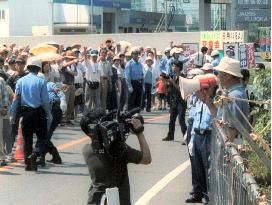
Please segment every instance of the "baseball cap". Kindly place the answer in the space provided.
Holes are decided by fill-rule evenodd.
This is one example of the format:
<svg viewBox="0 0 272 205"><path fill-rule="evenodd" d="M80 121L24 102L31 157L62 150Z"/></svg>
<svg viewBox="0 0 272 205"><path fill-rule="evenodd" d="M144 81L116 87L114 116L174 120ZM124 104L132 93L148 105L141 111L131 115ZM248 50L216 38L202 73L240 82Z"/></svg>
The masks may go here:
<svg viewBox="0 0 272 205"><path fill-rule="evenodd" d="M98 56L99 52L97 51L99 50L93 49L90 51L90 55L93 56Z"/></svg>

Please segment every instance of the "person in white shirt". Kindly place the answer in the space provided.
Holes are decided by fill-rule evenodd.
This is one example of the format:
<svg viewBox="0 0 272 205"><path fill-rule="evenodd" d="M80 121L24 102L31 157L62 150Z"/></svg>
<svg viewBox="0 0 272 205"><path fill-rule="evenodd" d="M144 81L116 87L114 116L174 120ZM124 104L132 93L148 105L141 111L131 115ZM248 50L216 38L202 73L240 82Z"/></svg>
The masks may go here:
<svg viewBox="0 0 272 205"><path fill-rule="evenodd" d="M200 52L195 56L194 61L194 67L199 68L203 67L203 66L207 61L206 56L206 52L207 54L208 48L206 47L202 47L201 50L201 52Z"/></svg>
<svg viewBox="0 0 272 205"><path fill-rule="evenodd" d="M85 75L86 79L85 98L85 104L88 109L96 108L101 107L100 98L100 84L101 76L103 76L103 70L101 66L97 61L98 57L98 50L94 49L89 52L91 57L91 60L88 59L87 55L85 55L85 59L83 63L86 69L86 73Z"/></svg>
<svg viewBox="0 0 272 205"><path fill-rule="evenodd" d="M76 91L75 102L75 116L79 113L83 113L84 111L84 80L86 69L84 65L80 62L79 61L76 65L77 74L79 75L75 76L75 87ZM81 95L79 91L83 92L81 93Z"/></svg>

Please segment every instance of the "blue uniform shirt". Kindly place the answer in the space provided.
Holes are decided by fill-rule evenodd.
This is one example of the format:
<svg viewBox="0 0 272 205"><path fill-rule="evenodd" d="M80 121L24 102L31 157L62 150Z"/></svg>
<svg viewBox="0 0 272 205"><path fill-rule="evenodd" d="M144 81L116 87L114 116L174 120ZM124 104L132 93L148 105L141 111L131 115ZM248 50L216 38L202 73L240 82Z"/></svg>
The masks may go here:
<svg viewBox="0 0 272 205"><path fill-rule="evenodd" d="M143 67L141 63L137 61L134 61L132 58L127 64L125 70L125 75L127 83L129 88L132 87L131 82L133 80L142 80L143 78Z"/></svg>
<svg viewBox="0 0 272 205"><path fill-rule="evenodd" d="M196 111L195 113L196 107L196 103L198 99L196 95L194 94L189 98L188 103L188 107L187 105L188 113L188 119L194 119L195 117Z"/></svg>
<svg viewBox="0 0 272 205"><path fill-rule="evenodd" d="M56 90L54 90L59 88L56 83L50 82L48 82L47 85L47 89L49 97L50 102L60 102L61 100L65 100L65 96L63 92L59 90L59 91L56 92Z"/></svg>
<svg viewBox="0 0 272 205"><path fill-rule="evenodd" d="M209 109L207 105L200 100L199 99L196 103L195 113L195 117L194 119L192 131L191 133L192 135L195 134L194 130L195 128L203 130L211 130L212 128L212 116Z"/></svg>
<svg viewBox="0 0 272 205"><path fill-rule="evenodd" d="M41 106L42 106L46 113L50 113L49 98L47 90L46 82L35 74L31 72L30 73L23 77L19 79L16 85L15 91L16 95L20 95L21 105L21 106L25 106L33 108L37 108ZM13 101L12 106L11 113L12 111L12 116L15 116L15 112L18 105L18 102L14 102L17 100Z"/></svg>
<svg viewBox="0 0 272 205"><path fill-rule="evenodd" d="M165 56L161 58L160 61L160 71L164 73L166 73L166 65L168 60L167 56Z"/></svg>
<svg viewBox="0 0 272 205"><path fill-rule="evenodd" d="M228 96L231 97L236 98L247 99L246 93L244 88L242 85L238 84L236 84L228 89ZM241 123L241 124L247 126L244 128L249 129L249 127L246 121L238 110L235 106L234 103L229 103L228 106L229 109L233 114ZM237 100L235 101L238 106L246 117L250 116L249 115L249 104L246 102ZM219 107L217 113L217 117L218 119L222 119L223 111L222 107ZM235 128L235 126L231 121L230 123L230 127Z"/></svg>
<svg viewBox="0 0 272 205"><path fill-rule="evenodd" d="M169 59L166 64L166 74L168 75L170 74L171 76L172 72L172 68L171 70L172 66L172 63L176 61L179 61L183 63L183 64L187 62L189 59L189 57L183 58L182 61L180 57L177 59L173 57Z"/></svg>

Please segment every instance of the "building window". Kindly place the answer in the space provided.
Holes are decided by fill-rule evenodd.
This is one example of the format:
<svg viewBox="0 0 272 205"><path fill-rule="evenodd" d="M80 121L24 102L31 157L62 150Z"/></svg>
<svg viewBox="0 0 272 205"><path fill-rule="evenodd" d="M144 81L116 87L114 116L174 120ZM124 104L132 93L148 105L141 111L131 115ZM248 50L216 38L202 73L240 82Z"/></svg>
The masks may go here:
<svg viewBox="0 0 272 205"><path fill-rule="evenodd" d="M5 10L0 10L0 20L3 21L5 20Z"/></svg>

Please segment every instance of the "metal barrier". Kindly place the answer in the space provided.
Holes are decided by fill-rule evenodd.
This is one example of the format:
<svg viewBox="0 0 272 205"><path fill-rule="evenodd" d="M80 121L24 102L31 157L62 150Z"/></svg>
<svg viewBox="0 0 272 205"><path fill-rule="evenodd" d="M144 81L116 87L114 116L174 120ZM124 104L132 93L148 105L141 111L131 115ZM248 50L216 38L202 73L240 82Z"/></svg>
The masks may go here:
<svg viewBox="0 0 272 205"><path fill-rule="evenodd" d="M243 161L243 158L240 156L233 143L226 142L227 136L224 127L216 118L214 121L214 128L212 134L211 150L210 161L209 184L209 196L211 205L261 205L259 204L265 205L269 202L261 200L261 193L259 188L252 176L248 172ZM229 115L230 111L228 109L225 105L224 111L228 119L231 119L235 116Z"/></svg>

